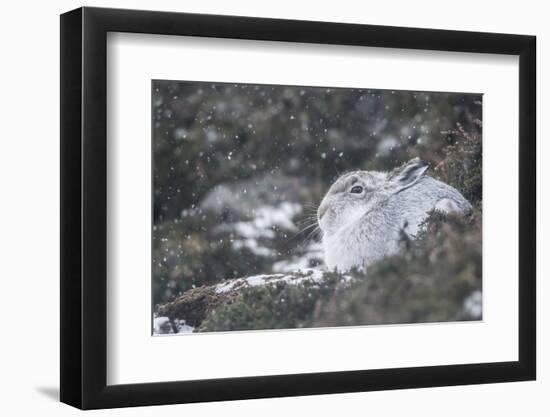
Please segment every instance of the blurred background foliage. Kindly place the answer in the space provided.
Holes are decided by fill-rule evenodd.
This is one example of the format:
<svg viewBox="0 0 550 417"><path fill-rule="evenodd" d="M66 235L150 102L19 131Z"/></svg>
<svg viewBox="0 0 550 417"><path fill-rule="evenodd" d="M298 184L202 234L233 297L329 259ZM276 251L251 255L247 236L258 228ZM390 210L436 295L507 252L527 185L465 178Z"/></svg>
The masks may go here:
<svg viewBox="0 0 550 417"><path fill-rule="evenodd" d="M419 92L168 81L155 80L152 84L152 107L154 170L153 271L153 304L157 305L170 301L190 289L232 278L262 273L287 272L301 268L322 267L322 253L319 243L302 228L314 215L317 204L331 184L342 172L356 169L389 170L416 156L431 164L430 174L458 188L474 205L478 214L472 228L463 230L460 239L473 239L481 245L481 128L481 94ZM338 323L347 321L335 314L361 302L364 293L359 289L353 299L345 302L329 297L322 303L313 302L306 323ZM475 265L472 274L479 275L479 283L473 287L480 288L481 252L461 251L458 244L456 249ZM375 267L381 277L391 273L380 266ZM323 300L328 292L317 290ZM449 231L442 233L449 242ZM444 264L437 273L443 275Z"/></svg>

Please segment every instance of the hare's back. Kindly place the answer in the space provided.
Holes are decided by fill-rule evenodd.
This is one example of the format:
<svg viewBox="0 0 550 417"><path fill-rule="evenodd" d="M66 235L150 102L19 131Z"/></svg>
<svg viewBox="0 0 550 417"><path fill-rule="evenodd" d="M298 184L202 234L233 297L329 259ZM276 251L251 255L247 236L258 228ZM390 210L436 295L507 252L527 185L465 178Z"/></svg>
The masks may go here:
<svg viewBox="0 0 550 417"><path fill-rule="evenodd" d="M426 218L429 212L435 209L465 213L471 210L471 205L462 195L458 190L451 186L435 179L426 176L414 186L402 191L393 198L390 209L397 220L405 229L407 233L413 235L417 233L420 225Z"/></svg>

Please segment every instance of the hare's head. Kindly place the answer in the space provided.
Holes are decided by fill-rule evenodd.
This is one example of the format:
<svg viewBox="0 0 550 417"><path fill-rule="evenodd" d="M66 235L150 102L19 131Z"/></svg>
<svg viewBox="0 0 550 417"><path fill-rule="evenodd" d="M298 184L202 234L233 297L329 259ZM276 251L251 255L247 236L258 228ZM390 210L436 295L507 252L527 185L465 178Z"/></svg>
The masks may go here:
<svg viewBox="0 0 550 417"><path fill-rule="evenodd" d="M428 168L428 164L416 158L389 173L370 171L355 171L347 173L338 178L330 188L318 208L317 214L319 226L325 235L331 235L336 233L344 227L355 223L365 214L396 194L412 186L418 182Z"/></svg>

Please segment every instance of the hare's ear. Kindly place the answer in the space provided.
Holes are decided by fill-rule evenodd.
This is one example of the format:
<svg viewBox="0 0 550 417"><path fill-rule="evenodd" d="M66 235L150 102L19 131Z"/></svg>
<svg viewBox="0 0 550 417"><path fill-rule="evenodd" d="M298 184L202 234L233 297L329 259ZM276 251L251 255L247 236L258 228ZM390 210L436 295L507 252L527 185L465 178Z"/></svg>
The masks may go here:
<svg viewBox="0 0 550 417"><path fill-rule="evenodd" d="M395 192L399 192L405 189L410 187L420 180L425 173L429 166L429 164L423 161L422 162L419 158L415 158L410 161L401 167L397 169L390 179L392 187L395 191Z"/></svg>

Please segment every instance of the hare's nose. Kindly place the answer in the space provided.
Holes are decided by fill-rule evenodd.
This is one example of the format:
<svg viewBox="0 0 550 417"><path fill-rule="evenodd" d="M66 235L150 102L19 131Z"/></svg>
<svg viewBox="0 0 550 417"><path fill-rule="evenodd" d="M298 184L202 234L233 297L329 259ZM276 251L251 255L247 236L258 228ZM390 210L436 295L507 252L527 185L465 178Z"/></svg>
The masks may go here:
<svg viewBox="0 0 550 417"><path fill-rule="evenodd" d="M318 208L318 218L320 221L328 209L328 205L326 204L321 204Z"/></svg>

